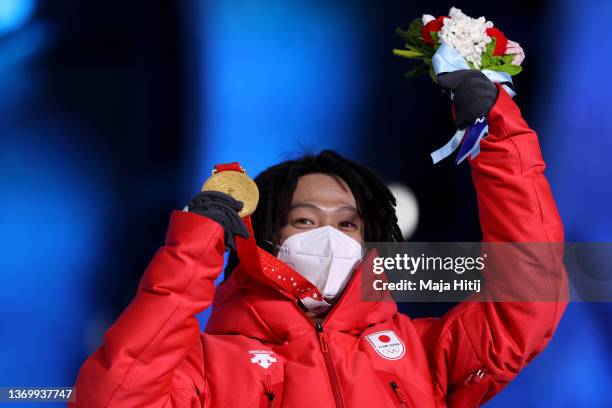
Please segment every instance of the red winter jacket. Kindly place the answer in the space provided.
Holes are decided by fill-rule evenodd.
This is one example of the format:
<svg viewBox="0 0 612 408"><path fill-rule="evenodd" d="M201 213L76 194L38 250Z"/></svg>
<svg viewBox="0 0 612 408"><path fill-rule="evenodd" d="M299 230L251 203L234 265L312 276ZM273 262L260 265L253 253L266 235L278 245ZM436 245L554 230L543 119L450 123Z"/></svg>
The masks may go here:
<svg viewBox="0 0 612 408"><path fill-rule="evenodd" d="M475 407L494 396L548 344L566 306L565 301L517 303L463 302L440 318L413 319L398 312L394 302L365 302L360 299L360 267L356 270L341 299L318 328L297 305L295 298L238 270L215 290L214 281L222 269L224 248L222 227L207 218L187 212L173 212L165 245L159 250L145 272L134 300L107 332L102 346L83 363L76 384L76 407L350 407ZM499 242L563 242L563 228L544 173L537 137L522 118L512 99L501 88L498 99L488 118L490 135L481 142L481 153L471 163L484 241ZM378 353L373 341L401 342L403 353L392 360ZM205 332L201 333L196 315L214 302L214 308ZM268 268L286 267L276 257L264 255L261 261ZM557 290L563 300L567 283L560 277Z"/></svg>

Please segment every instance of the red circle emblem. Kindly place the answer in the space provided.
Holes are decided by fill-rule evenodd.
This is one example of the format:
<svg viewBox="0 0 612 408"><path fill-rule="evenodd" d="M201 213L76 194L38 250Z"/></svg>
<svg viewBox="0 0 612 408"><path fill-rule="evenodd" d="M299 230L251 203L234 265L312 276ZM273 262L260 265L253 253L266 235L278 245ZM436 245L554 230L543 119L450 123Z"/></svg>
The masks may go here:
<svg viewBox="0 0 612 408"><path fill-rule="evenodd" d="M380 335L378 339L380 339L378 340L384 343L388 343L391 340L389 336L385 335Z"/></svg>

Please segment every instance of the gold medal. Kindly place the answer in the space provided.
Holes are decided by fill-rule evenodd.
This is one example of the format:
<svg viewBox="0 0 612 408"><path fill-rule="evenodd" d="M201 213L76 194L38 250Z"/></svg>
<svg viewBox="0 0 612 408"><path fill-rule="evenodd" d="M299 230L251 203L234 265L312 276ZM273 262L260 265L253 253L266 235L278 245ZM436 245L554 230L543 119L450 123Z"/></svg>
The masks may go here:
<svg viewBox="0 0 612 408"><path fill-rule="evenodd" d="M241 171L234 171L230 170L224 171L217 171L215 168L211 177L207 179L202 187L202 191L218 191L226 194L243 203L243 208L239 213L239 217L244 217L253 213L257 206L259 198L259 192L256 184L251 178L246 175L246 171L241 167Z"/></svg>

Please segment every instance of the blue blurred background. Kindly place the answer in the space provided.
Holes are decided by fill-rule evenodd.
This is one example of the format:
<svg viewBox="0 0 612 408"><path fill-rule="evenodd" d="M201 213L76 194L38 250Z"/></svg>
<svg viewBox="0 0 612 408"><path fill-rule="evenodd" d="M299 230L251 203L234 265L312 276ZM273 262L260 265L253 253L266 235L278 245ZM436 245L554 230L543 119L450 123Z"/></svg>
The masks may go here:
<svg viewBox="0 0 612 408"><path fill-rule="evenodd" d="M474 16L485 15L524 47L527 55L523 73L516 78L517 100L530 124L539 132L551 183L565 224L567 241L612 241L612 193L607 162L612 146L609 96L612 88L604 73L612 61L612 3L607 0L523 0L506 3L487 1L390 1L386 2L295 0L153 2L149 1L0 0L0 246L3 258L0 327L0 386L72 385L81 363L100 343L105 330L131 300L143 270L163 239L169 211L182 207L199 188L215 163L239 160L253 176L266 167L305 150L334 149L373 168L387 181L408 186L418 200L420 218L412 239L424 241L479 241L476 204L466 164L457 168L449 161L433 167L427 155L453 132L448 102L428 77L406 80L400 75L409 69L408 62L394 58L390 50L401 45L393 30L424 13L442 15L453 5ZM549 347L488 407L612 407L609 387L612 382L612 305L605 303L572 303ZM428 309L400 306L413 316L440 315L445 306Z"/></svg>

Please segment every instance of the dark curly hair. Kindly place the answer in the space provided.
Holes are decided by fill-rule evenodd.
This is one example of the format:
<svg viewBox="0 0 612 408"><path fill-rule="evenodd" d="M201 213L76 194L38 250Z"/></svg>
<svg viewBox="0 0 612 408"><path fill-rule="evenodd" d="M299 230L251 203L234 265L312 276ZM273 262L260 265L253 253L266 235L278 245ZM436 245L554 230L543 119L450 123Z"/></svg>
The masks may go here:
<svg viewBox="0 0 612 408"><path fill-rule="evenodd" d="M276 241L281 228L286 225L291 206L292 198L299 178L308 174L321 173L340 178L347 184L356 200L357 208L364 222L364 238L366 242L395 242L403 240L397 221L395 210L395 198L383 182L368 168L355 163L330 150L324 150L317 155L307 154L296 159L283 162L268 168L255 178L260 194L259 205L251 217L258 245L263 248L269 247L265 241Z"/></svg>

